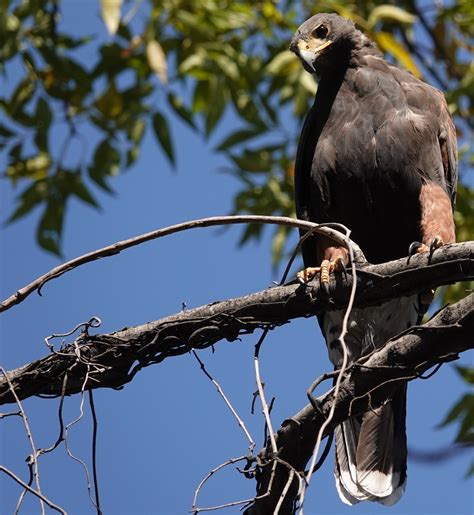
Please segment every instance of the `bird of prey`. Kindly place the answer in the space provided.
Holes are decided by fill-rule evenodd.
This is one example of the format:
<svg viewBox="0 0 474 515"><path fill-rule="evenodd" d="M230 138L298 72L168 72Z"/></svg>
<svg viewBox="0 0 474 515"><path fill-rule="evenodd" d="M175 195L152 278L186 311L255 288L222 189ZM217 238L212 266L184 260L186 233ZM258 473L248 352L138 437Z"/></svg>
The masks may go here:
<svg viewBox="0 0 474 515"><path fill-rule="evenodd" d="M420 80L410 73L386 61L370 39L357 29L351 21L334 14L317 14L301 25L291 41L290 49L299 56L305 69L318 78L318 88L314 104L307 115L299 142L295 167L295 198L298 218L318 223L339 222L351 229L351 237L361 248L370 263L380 263L400 258L414 252L434 251L438 247L455 241L453 213L457 175L456 134L446 103L441 92ZM389 505L399 500L405 488L407 451L405 427L406 407L406 385L400 385L385 404L362 415L350 418L336 428L335 484L342 501L350 505L367 499ZM387 340L416 323L421 307L419 294L412 297L396 299L377 307L353 310L350 316L346 341L350 363L384 345ZM302 277L306 280L319 273L325 281L328 273L344 269L348 262L348 251L324 236L314 235L304 241L302 250L305 267ZM331 361L337 368L342 364L342 351L338 339L342 326L343 312L332 311L318 317Z"/></svg>

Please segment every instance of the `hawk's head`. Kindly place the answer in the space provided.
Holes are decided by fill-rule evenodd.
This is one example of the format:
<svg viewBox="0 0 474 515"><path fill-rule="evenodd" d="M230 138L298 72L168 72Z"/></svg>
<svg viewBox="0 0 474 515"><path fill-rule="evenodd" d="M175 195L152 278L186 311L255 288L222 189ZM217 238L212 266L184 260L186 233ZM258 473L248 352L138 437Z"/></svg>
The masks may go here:
<svg viewBox="0 0 474 515"><path fill-rule="evenodd" d="M299 56L302 61L304 67L309 73L320 72L325 69L346 66L357 53L364 48L373 48L374 44L362 33L356 29L352 21L334 14L323 14L315 15L303 23L298 29L291 41L290 50Z"/></svg>

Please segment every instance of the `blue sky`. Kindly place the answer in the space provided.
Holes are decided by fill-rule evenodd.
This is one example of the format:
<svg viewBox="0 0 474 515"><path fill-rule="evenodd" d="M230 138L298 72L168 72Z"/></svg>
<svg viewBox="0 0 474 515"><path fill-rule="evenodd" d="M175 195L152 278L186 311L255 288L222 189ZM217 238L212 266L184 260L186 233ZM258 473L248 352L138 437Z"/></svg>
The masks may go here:
<svg viewBox="0 0 474 515"><path fill-rule="evenodd" d="M48 354L43 339L50 334L64 332L95 315L102 319L101 333L158 319L179 311L184 301L188 308L265 289L277 278L271 267L271 247L268 233L260 243L237 248L239 228L226 230L202 229L171 236L73 271L44 287L43 298L35 295L2 315L0 363L9 370ZM207 472L227 459L247 453L247 441L208 379L203 375L193 357L186 354L146 369L121 391L101 390L94 393L99 422L98 465L103 514L183 514L189 511L196 486ZM130 171L114 180L115 197L97 194L104 211L98 212L74 201L70 203L64 235L64 254L67 259L125 238L182 221L229 213L238 183L218 169L226 163L210 149L230 130L233 120L229 115L209 143L203 142L174 118L172 128L177 154L177 172L172 172L151 134L147 134L140 159ZM306 389L316 376L331 369L316 321L300 319L271 333L261 351L261 367L268 397L277 397L271 419L276 427L306 404ZM430 466L409 462L407 490L401 502L389 510L391 514L467 514L473 511L472 483L462 479L470 463L467 455ZM434 429L465 387L447 364L429 381L413 381L409 387L407 432L410 447L421 450L433 450L451 443L455 428ZM233 343L219 342L213 355L209 349L199 354L232 401L260 448L263 436L262 414L250 415L251 397L256 388L253 370L254 335ZM37 212L2 230L1 298L58 264L58 259L39 250L34 241ZM91 514L95 511L88 498L82 467L68 457L63 447L39 460L42 491L71 514ZM340 503L334 486L332 454L314 478L307 496L305 514L373 514L388 510L378 505L364 504L349 508ZM0 421L0 462L22 477L27 478L26 456L31 452L21 419L12 417ZM241 477L233 466L212 478L201 494L199 505L206 506L252 497L255 484ZM29 399L24 402L37 447L47 447L56 440L58 400ZM78 31L105 31L99 20L96 1L65 3L65 26ZM69 431L71 451L90 465L91 421L88 409L83 419ZM6 476L0 476L0 513L13 513L21 489ZM10 211L15 191L3 180L1 193L3 220ZM79 395L65 400L65 419L70 422L79 414ZM39 514L38 502L28 494L21 514ZM233 507L224 513L240 513Z"/></svg>

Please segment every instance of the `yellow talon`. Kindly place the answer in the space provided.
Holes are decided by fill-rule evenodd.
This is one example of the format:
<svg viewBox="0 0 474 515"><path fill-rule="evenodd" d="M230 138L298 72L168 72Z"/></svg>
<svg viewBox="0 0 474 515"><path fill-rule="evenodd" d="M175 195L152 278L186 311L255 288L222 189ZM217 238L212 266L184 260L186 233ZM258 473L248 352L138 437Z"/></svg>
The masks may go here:
<svg viewBox="0 0 474 515"><path fill-rule="evenodd" d="M321 264L320 271L320 279L321 283L326 284L330 283L329 282L329 275L332 270L335 266L328 260L323 260Z"/></svg>
<svg viewBox="0 0 474 515"><path fill-rule="evenodd" d="M316 276L320 271L320 267L308 267L303 270L299 271L297 274L297 278L299 282L303 283L303 284L308 282Z"/></svg>

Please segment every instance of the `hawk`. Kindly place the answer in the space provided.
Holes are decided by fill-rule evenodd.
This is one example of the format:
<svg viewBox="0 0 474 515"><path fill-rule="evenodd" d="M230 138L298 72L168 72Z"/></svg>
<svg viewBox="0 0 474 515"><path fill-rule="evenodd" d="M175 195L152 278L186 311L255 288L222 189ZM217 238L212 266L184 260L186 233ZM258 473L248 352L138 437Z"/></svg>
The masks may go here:
<svg viewBox="0 0 474 515"><path fill-rule="evenodd" d="M370 263L380 263L423 251L434 252L440 245L455 242L453 214L457 176L456 134L443 94L405 70L386 61L373 42L355 27L353 22L334 14L318 14L303 23L292 39L290 48L301 60L306 71L317 76L318 88L314 103L306 117L299 143L295 167L295 199L298 218L318 223L338 222L351 229L351 237L361 248ZM342 501L351 505L363 500L375 501L388 505L398 502L405 488L407 450L405 429L406 407L406 385L400 385L390 400L378 408L348 419L336 428L335 476L337 489ZM346 340L350 362L384 345L387 340L416 323L426 295L416 295L412 297L395 299L379 307L352 310ZM305 270L302 274L304 281L321 272L321 281L326 281L327 273L343 270L348 263L348 251L323 236L314 234L304 241L302 248ZM339 339L344 313L335 311L322 315L319 319L331 362L338 368L343 360Z"/></svg>

